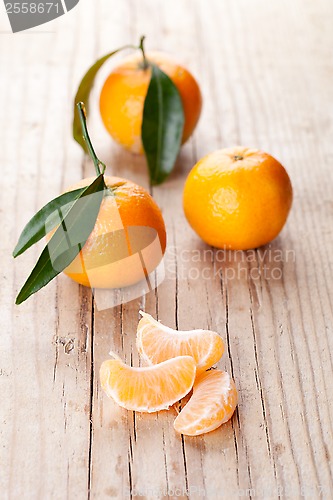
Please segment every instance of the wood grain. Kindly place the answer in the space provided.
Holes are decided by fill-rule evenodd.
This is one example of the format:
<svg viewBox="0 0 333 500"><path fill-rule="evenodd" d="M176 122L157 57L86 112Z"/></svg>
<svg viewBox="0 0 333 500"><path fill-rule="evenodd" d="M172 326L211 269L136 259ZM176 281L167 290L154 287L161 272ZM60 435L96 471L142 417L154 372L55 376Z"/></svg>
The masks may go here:
<svg viewBox="0 0 333 500"><path fill-rule="evenodd" d="M3 499L91 499L144 497L149 498L232 499L241 496L261 498L331 498L333 494L332 463L333 435L332 431L333 269L332 138L333 118L332 3L327 0L310 1L218 0L140 0L83 1L69 14L32 32L11 35L3 13L0 18L0 99L1 221L3 236L0 249L2 286L0 292L2 330L0 341L1 438L0 485ZM150 189L163 211L168 233L168 249L165 262L166 278L158 288L147 295L111 309L98 310L91 293L62 276L20 307L13 306L16 294L38 254L39 246L13 262L11 252L21 229L36 209L81 177L91 175L93 167L70 137L72 99L83 72L97 57L124 43L134 43L145 33L148 48L172 52L197 75L204 97L203 115L193 138L183 147L174 173L164 185ZM212 328L220 333L228 348L219 366L231 372L239 390L239 406L233 419L215 432L196 438L182 438L173 431L174 410L148 415L121 410L101 392L98 375L100 365L111 349L133 365L141 364L134 344L140 307L173 328ZM182 209L182 187L188 171L200 157L215 149L238 144L260 147L277 157L287 168L294 186L294 205L286 227L274 243L255 251L222 254L203 245L186 223ZM144 159L122 151L108 136L101 123L97 105L99 90L114 61L107 63L98 78L92 96L91 133L98 152L114 174L129 178L149 188Z"/></svg>

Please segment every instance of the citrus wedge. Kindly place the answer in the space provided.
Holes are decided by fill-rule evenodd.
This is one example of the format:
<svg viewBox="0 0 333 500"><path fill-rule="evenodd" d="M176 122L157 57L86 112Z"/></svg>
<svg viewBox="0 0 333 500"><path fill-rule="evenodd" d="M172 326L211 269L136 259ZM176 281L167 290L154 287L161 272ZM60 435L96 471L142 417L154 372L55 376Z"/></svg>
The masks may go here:
<svg viewBox="0 0 333 500"><path fill-rule="evenodd" d="M197 378L193 387L193 394L189 401L176 418L174 422L174 429L179 433L190 436L195 436L212 431L230 419L233 414L237 404L238 396L234 382L231 378L228 373L218 370L210 370L200 375Z"/></svg>
<svg viewBox="0 0 333 500"><path fill-rule="evenodd" d="M189 356L179 356L153 366L135 368L127 365L118 359L104 361L101 366L100 373L100 378L102 387L108 396L114 399L117 404L127 409L142 412L153 412L166 409L185 396L191 389L193 385L196 373L196 366L193 358Z"/></svg>
<svg viewBox="0 0 333 500"><path fill-rule="evenodd" d="M208 330L177 331L163 325L147 313L140 311L142 317L137 328L137 347L140 354L148 364L153 365L178 356L188 355L193 357L195 361L198 373L205 371L217 362L223 354L224 350L224 344L220 336L215 332Z"/></svg>

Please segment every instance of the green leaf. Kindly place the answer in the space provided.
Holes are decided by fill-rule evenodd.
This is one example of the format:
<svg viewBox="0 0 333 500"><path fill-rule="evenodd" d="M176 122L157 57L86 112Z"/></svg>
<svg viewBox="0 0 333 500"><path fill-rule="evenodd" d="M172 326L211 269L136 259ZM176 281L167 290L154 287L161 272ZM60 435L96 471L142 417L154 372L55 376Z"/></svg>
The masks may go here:
<svg viewBox="0 0 333 500"><path fill-rule="evenodd" d="M101 174L84 190L74 203L63 220L59 220L60 225L43 251L29 277L16 298L16 304L20 304L47 284L70 264L78 254L84 245L92 231L96 222L100 207L103 198L105 186L103 174Z"/></svg>
<svg viewBox="0 0 333 500"><path fill-rule="evenodd" d="M59 224L59 213L61 209L62 219L68 212L74 202L81 194L85 188L75 190L65 193L49 202L32 217L23 230L21 234L18 242L13 252L13 257L16 257L21 254L42 238L51 230ZM46 221L47 223L47 232L46 229Z"/></svg>
<svg viewBox="0 0 333 500"><path fill-rule="evenodd" d="M129 46L124 46L106 55L98 60L91 66L82 79L78 88L74 101L73 129L73 137L81 146L86 153L88 153L88 149L82 136L82 130L78 114L76 108L77 102L84 102L86 107L87 115L89 111L89 98L91 90L93 86L96 75L99 70L104 63L111 57L120 51L128 47Z"/></svg>
<svg viewBox="0 0 333 500"><path fill-rule="evenodd" d="M180 149L184 123L184 111L180 95L177 88L169 77L155 65L151 65L152 69L152 74L144 105L142 127L142 141L149 168L150 178L152 184L159 184L163 182L173 169L178 154Z"/></svg>

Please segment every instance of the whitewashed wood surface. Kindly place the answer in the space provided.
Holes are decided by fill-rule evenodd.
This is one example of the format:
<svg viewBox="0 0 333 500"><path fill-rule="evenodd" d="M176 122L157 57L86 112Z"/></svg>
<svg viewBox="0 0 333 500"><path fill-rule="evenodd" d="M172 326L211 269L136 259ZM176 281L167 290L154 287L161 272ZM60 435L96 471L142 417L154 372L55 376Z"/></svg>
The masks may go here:
<svg viewBox="0 0 333 500"><path fill-rule="evenodd" d="M0 16L0 55L1 275L0 392L1 396L0 491L1 499L96 499L141 497L146 498L234 499L242 496L254 498L332 498L332 428L333 376L332 371L333 185L333 3L329 0L81 0L78 6L62 18L32 31L11 35L3 7ZM94 171L70 136L72 100L81 75L96 58L125 43L136 43L142 33L147 35L147 48L171 52L194 72L202 88L204 99L203 115L193 138L183 147L175 172L165 184L151 191L163 210L168 232L167 276L159 288L146 296L113 309L97 311L90 291L61 276L19 308L13 304L16 295L42 247L38 246L14 261L10 255L22 227L37 209L69 185ZM167 324L181 329L210 327L220 332L228 348L219 366L232 372L239 390L239 406L233 420L211 434L195 438L183 438L173 432L174 411L148 415L131 413L118 408L101 393L98 377L99 367L111 348L130 363L139 364L135 343L135 332L141 307ZM288 169L294 186L294 204L288 223L276 241L264 249L223 258L201 243L185 221L181 201L184 179L198 158L215 149L237 144L262 148L277 157ZM115 59L102 70L92 97L91 133L98 152L112 172L149 187L144 159L122 151L103 130L97 108L99 90Z"/></svg>

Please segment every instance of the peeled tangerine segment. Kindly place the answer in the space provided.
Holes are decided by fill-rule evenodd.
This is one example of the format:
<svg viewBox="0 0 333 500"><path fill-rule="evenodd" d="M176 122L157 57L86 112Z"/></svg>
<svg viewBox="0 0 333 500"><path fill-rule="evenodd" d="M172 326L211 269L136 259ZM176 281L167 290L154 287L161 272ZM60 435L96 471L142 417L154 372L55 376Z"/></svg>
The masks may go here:
<svg viewBox="0 0 333 500"><path fill-rule="evenodd" d="M179 433L190 436L195 436L212 431L229 420L232 416L237 405L238 397L237 390L234 382L227 372L216 370L210 370L200 375L196 380L193 389L193 394L189 401L174 421L174 429Z"/></svg>
<svg viewBox="0 0 333 500"><path fill-rule="evenodd" d="M138 324L137 333L137 348L142 356L148 364L155 364L177 356L186 355L192 356L195 360L197 368L197 373L201 373L215 364L222 357L224 350L224 344L220 336L215 332L208 330L177 331L163 325L147 313L140 311L142 318Z"/></svg>
<svg viewBox="0 0 333 500"><path fill-rule="evenodd" d="M101 366L100 373L101 385L108 396L112 398L121 406L127 409L142 412L153 412L166 409L185 396L191 389L195 380L196 370L196 366L192 357L188 356L179 356L153 366L136 368L129 366L117 359L104 361Z"/></svg>

